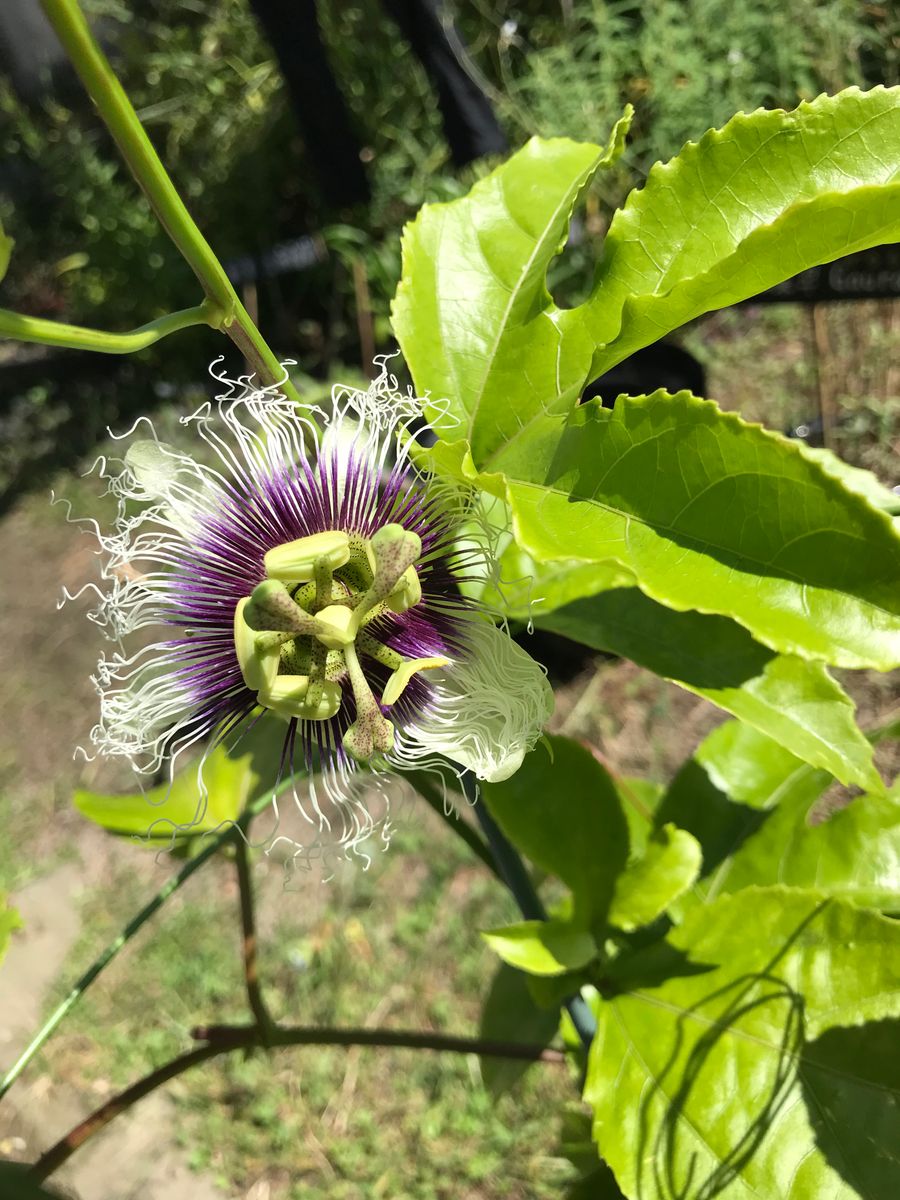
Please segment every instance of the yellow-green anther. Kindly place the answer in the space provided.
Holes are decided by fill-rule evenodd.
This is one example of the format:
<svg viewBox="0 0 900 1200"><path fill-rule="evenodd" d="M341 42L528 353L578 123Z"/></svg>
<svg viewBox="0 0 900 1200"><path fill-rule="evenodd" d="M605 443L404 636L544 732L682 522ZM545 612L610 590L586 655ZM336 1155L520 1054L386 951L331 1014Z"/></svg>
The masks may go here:
<svg viewBox="0 0 900 1200"><path fill-rule="evenodd" d="M346 732L342 740L345 750L358 761L367 762L377 752L386 753L393 747L394 731L392 724L385 719L366 679L359 662L355 645L351 644L344 648L344 656L357 710L357 718Z"/></svg>
<svg viewBox="0 0 900 1200"><path fill-rule="evenodd" d="M294 718L310 720L329 720L338 713L342 699L342 693L339 683L323 682L311 693L310 676L296 675L278 675L268 688L259 691L259 702L286 719Z"/></svg>
<svg viewBox="0 0 900 1200"><path fill-rule="evenodd" d="M250 598L246 597L238 602L234 617L234 641L236 654L243 679L249 689L257 693L276 678L278 669L280 650L279 645L260 646L257 641L257 634L246 624L245 613Z"/></svg>
<svg viewBox="0 0 900 1200"><path fill-rule="evenodd" d="M354 611L343 605L329 605L316 615L316 639L329 649L341 649L352 643L356 634L354 626Z"/></svg>
<svg viewBox="0 0 900 1200"><path fill-rule="evenodd" d="M371 539L370 544L375 561L373 582L371 590L376 594L377 600L383 600L391 593L406 571L410 567L418 560L422 552L421 540L415 532L406 530L400 524L389 524L378 530Z"/></svg>
<svg viewBox="0 0 900 1200"><path fill-rule="evenodd" d="M415 566L410 566L405 571L397 584L386 599L387 607L395 613L401 613L412 607L422 599L422 589Z"/></svg>
<svg viewBox="0 0 900 1200"><path fill-rule="evenodd" d="M420 671L438 668L448 665L450 660L442 656L405 660L393 673L388 680L382 694L382 703L387 706L392 705L398 700L414 675Z"/></svg>
<svg viewBox="0 0 900 1200"><path fill-rule="evenodd" d="M346 564L351 556L348 534L338 531L326 531L294 540L276 547L266 553L264 563L268 578L293 583L304 583L314 578L315 563L317 559L324 558L332 570Z"/></svg>
<svg viewBox="0 0 900 1200"><path fill-rule="evenodd" d="M344 677L346 673L346 667L343 654L338 650L327 650L324 671L324 676L327 681L332 682L338 681Z"/></svg>
<svg viewBox="0 0 900 1200"><path fill-rule="evenodd" d="M262 631L288 632L295 635L312 635L318 630L315 618L299 608L282 582L271 579L263 582L255 588L244 611L244 618L251 629Z"/></svg>
<svg viewBox="0 0 900 1200"><path fill-rule="evenodd" d="M314 649L318 644L311 639L303 638L296 638L281 647L280 671L287 675L313 675ZM259 635L260 639L270 635Z"/></svg>
<svg viewBox="0 0 900 1200"><path fill-rule="evenodd" d="M372 538L370 544L375 564L373 582L354 608L356 627L362 626L364 615L379 604L385 602L409 568L413 566L421 554L421 540L415 532L405 530L400 524L388 524L377 531Z"/></svg>
<svg viewBox="0 0 900 1200"><path fill-rule="evenodd" d="M376 753L386 754L393 748L394 738L394 727L379 713L375 715L367 712L357 718L346 731L342 739L342 744L350 756L360 763L368 763Z"/></svg>

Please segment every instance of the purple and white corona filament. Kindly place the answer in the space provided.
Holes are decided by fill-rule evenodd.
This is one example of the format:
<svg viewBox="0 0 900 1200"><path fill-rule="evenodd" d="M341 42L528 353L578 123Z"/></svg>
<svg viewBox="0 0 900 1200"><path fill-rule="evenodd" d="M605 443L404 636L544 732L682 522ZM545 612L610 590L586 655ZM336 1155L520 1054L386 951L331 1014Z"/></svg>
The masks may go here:
<svg viewBox="0 0 900 1200"><path fill-rule="evenodd" d="M446 759L494 782L514 773L552 711L552 693L542 671L458 586L489 567L489 547L472 533L472 495L455 484L421 472L410 458L413 426L422 422L421 406L385 370L367 391L336 389L331 414L301 409L276 391L223 380L228 391L187 419L202 440L198 458L155 439L132 440L117 473L104 470L120 506L115 532L99 538L104 556L102 600L92 616L121 647L126 636L147 626L166 627L164 638L128 656L124 649L99 662L100 719L91 735L98 752L127 757L139 772L154 771L190 746L230 736L268 710L285 724L281 777L308 768L309 779L293 790L302 813L320 830L333 824L318 801L316 775L342 825L330 835L342 843L356 843L372 829L357 795L361 763L377 775Z"/></svg>

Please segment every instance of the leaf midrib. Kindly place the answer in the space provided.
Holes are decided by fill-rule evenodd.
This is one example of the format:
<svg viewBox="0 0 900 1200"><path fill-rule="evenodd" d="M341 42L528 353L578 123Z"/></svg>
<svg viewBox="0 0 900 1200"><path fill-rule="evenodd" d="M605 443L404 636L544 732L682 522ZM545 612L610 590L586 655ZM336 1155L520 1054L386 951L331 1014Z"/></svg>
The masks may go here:
<svg viewBox="0 0 900 1200"><path fill-rule="evenodd" d="M707 552L710 547L724 554L734 555L751 566L759 567L760 571L748 573L764 576L767 570L771 570L771 562L763 562L746 553L737 554L731 547L723 546L709 539L703 540L661 523L655 524L635 513L628 513L607 502L594 497L579 497L551 485L517 480L507 480L507 488L518 487L556 496L570 502L593 505L628 523L633 521L652 532L665 535L674 545L676 533L678 544L688 543L685 548L709 558L714 557ZM837 586L824 588L810 583L786 568L779 567L779 575L805 589L824 590L847 598L862 606L895 619L900 615L866 598ZM600 559L583 555L570 554L565 557L581 563L612 561L618 562L626 569L635 570L632 562L623 560L614 554L606 555ZM722 615L721 610L692 606L693 610L714 615ZM806 536L829 531L824 529L811 531ZM736 566L729 570L740 570Z"/></svg>
<svg viewBox="0 0 900 1200"><path fill-rule="evenodd" d="M499 345L505 333L510 312L521 294L525 280L529 277L535 261L550 237L550 231L562 210L573 203L585 181L596 168L604 152L600 149L589 166L580 172L577 178L563 196L545 225L540 237L536 240L531 254L523 266L518 282L511 290L489 354L485 360L485 365L479 385L473 395L466 436L466 440L471 443L475 423L483 400L488 378L493 368ZM485 258L485 265L492 276L498 278ZM504 207L511 217L509 210L504 197Z"/></svg>
<svg viewBox="0 0 900 1200"><path fill-rule="evenodd" d="M630 998L684 1018L692 1020L708 1029L719 1029L727 1036L758 1046L771 1052L798 1062L802 1061L802 1053L786 1050L746 1031L735 1028L733 1024L704 1016L692 1009L687 1009L673 1003L637 990L631 990L623 993ZM810 1060L815 1069L833 1074L837 1078L844 1079L900 1099L900 1085L896 1088L869 1080L828 1064ZM815 1043L815 1038L809 1039L804 1036L804 1048ZM615 1000L611 1002L614 1010L616 1006ZM849 1025L836 1028L854 1028Z"/></svg>

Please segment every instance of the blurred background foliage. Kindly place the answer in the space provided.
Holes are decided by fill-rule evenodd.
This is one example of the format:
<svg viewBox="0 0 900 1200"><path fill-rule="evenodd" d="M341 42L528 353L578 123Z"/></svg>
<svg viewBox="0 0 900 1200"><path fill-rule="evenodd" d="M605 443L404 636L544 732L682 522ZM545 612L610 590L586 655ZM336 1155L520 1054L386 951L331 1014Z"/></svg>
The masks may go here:
<svg viewBox="0 0 900 1200"><path fill-rule="evenodd" d="M373 201L369 211L330 211L320 202L277 67L245 0L85 0L84 6L100 26L131 98L202 228L222 258L260 251L281 239L321 230L335 260L363 256L380 344L387 337L386 310L399 272L398 233L424 200L460 195L490 163L454 175L429 83L377 0L319 6L329 56L368 159ZM602 140L627 100L637 113L629 149L619 170L603 181L595 209L601 217L643 178L651 164L741 109L785 105L851 84L892 82L898 69L891 7L848 0L758 0L752 5L735 5L728 0L592 0L540 0L504 6L489 0L459 0L455 15L469 47L469 68L488 94L513 146L534 134ZM2 220L17 241L5 303L33 312L124 327L194 302L197 289L134 186L73 80L63 80L39 105L25 105L6 82L0 92L3 169ZM298 278L290 306L298 315L297 350L315 358L315 320L337 321L332 354L355 358L352 288L343 293L341 311L330 306L333 261Z"/></svg>
<svg viewBox="0 0 900 1200"><path fill-rule="evenodd" d="M150 134L209 241L226 262L310 234L321 251L312 267L262 280L250 300L278 353L297 357L305 374L326 380L341 364L362 367L370 350L390 348L389 305L400 271L399 232L423 201L458 196L494 164L486 159L457 171L450 162L432 86L378 0L318 5L324 39L367 163L372 204L334 209L319 194L277 65L246 0L84 0ZM513 148L535 133L602 141L626 101L635 105L636 118L627 154L589 196L581 237L556 264L550 283L557 299L573 303L586 289L610 212L651 166L740 109L795 104L824 90L897 81L900 19L892 5L845 0L757 0L750 6L723 0L524 0L508 6L493 0L458 0L449 7L468 48L466 67L486 92ZM197 302L197 284L163 235L70 72L59 68L39 99L27 103L0 78L0 220L17 242L0 303L23 312L118 330ZM7 450L0 458L0 489L14 495L63 444L85 449L108 423L121 423L201 378L204 364L224 347L212 333L196 329L124 363L0 345L0 427Z"/></svg>

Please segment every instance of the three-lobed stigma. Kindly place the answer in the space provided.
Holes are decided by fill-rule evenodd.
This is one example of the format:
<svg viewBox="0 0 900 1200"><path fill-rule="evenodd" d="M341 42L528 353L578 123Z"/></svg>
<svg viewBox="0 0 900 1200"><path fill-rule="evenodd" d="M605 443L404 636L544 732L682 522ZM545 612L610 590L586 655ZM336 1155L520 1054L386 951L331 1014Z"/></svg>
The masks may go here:
<svg viewBox="0 0 900 1200"><path fill-rule="evenodd" d="M450 660L442 657L407 659L372 636L367 627L384 612L400 614L421 601L422 591L416 566L423 550L419 536L397 524L387 524L367 540L338 531L321 532L272 548L263 559L267 578L237 604L234 620L234 645L243 680L262 705L287 720L327 721L337 715L344 700L342 681L349 681L357 715L343 737L344 748L358 761L367 761L376 753L387 753L393 745L393 727L380 710L395 704L416 672L446 666ZM392 670L378 702L359 660L361 654Z"/></svg>

